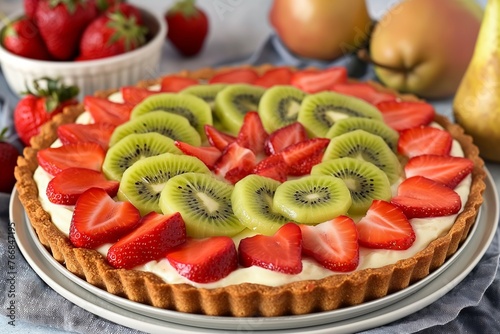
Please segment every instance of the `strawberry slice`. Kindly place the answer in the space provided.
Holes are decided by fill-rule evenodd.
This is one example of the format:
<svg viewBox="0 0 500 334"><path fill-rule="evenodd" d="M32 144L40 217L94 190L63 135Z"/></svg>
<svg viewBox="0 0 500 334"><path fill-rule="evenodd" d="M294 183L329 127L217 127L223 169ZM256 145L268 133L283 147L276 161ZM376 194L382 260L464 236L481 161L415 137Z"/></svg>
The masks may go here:
<svg viewBox="0 0 500 334"><path fill-rule="evenodd" d="M116 268L130 269L137 266L153 260L157 260L164 257L168 251L186 241L186 230L185 225L180 213L175 213L171 215L164 215L154 212L150 212L140 220L137 228L122 238L108 249L107 259L110 264Z"/></svg>
<svg viewBox="0 0 500 334"><path fill-rule="evenodd" d="M192 281L199 283L208 283L217 281L227 276L238 267L238 258L235 244L231 238L224 236L218 236L201 239L193 239L189 238L182 244L167 252L166 257L169 262L177 271L182 276Z"/></svg>
<svg viewBox="0 0 500 334"><path fill-rule="evenodd" d="M271 133L266 140L264 145L266 154L270 155L282 152L287 147L300 142L308 140L306 130L302 124L298 122L294 122Z"/></svg>
<svg viewBox="0 0 500 334"><path fill-rule="evenodd" d="M186 88L190 86L199 84L199 81L195 79L191 78L172 75L168 76L166 76L162 78L160 91L165 92L179 92Z"/></svg>
<svg viewBox="0 0 500 334"><path fill-rule="evenodd" d="M346 216L340 216L333 219L314 226L306 225L299 225L302 232L303 244L303 253L312 257L324 267L333 271L347 272L356 269L359 263L359 255L358 234L355 222L350 218Z"/></svg>
<svg viewBox="0 0 500 334"><path fill-rule="evenodd" d="M200 147L191 145L190 144L178 141L174 141L175 144L184 154L196 157L200 160L210 169L214 168L215 164L222 154L220 150L215 147L207 146Z"/></svg>
<svg viewBox="0 0 500 334"><path fill-rule="evenodd" d="M79 143L65 145L53 148L51 147L43 149L37 152L37 157L39 165L48 173L54 176L63 170L72 167L77 167L89 169L100 172L106 153L104 149L99 144L95 143L77 142Z"/></svg>
<svg viewBox="0 0 500 334"><path fill-rule="evenodd" d="M74 205L82 193L91 188L102 188L112 197L116 195L119 187L119 182L115 181L107 180L102 173L88 169L75 167L71 167L61 171L50 180L46 189L46 193L49 201L55 204Z"/></svg>
<svg viewBox="0 0 500 334"><path fill-rule="evenodd" d="M391 199L391 203L401 208L408 219L415 218L437 217L455 214L461 209L461 200L459 195L453 190L441 183L429 179L422 176L414 176L403 181L398 188L397 195Z"/></svg>
<svg viewBox="0 0 500 334"><path fill-rule="evenodd" d="M412 226L403 212L398 206L382 200L374 200L371 205L366 214L356 225L359 233L359 244L365 247L379 249L387 249L404 250L409 248L415 240L416 236Z"/></svg>
<svg viewBox="0 0 500 334"><path fill-rule="evenodd" d="M457 157L437 155L422 155L411 158L405 166L405 173L407 178L420 175L432 180L442 183L448 187L453 189L468 175L472 172L474 165L472 161L466 158L461 157Z"/></svg>
<svg viewBox="0 0 500 334"><path fill-rule="evenodd" d="M291 80L291 84L304 91L308 93L314 93L322 91L329 90L333 85L346 82L348 77L347 73L347 69L344 67L331 67L331 68L321 71L304 70L293 73Z"/></svg>
<svg viewBox="0 0 500 334"><path fill-rule="evenodd" d="M321 162L324 152L330 141L329 139L323 138L312 138L289 146L280 153L283 157L288 167L288 171L289 175L297 176L309 174L313 166Z"/></svg>
<svg viewBox="0 0 500 334"><path fill-rule="evenodd" d="M242 126L238 134L237 140L236 142L241 146L252 150L255 154L259 154L264 153L264 144L268 136L268 135L263 126L262 122L258 113L254 111L250 111L245 114Z"/></svg>
<svg viewBox="0 0 500 334"><path fill-rule="evenodd" d="M259 76L257 72L250 68L236 68L238 69L233 69L223 72L219 73L215 75L209 80L209 84L220 83L229 83L227 84L236 83L242 83L253 84L257 80Z"/></svg>
<svg viewBox="0 0 500 334"><path fill-rule="evenodd" d="M233 136L220 131L213 126L211 125L205 125L204 128L209 144L217 148L221 151L222 151L231 143L235 142L237 138Z"/></svg>
<svg viewBox="0 0 500 334"><path fill-rule="evenodd" d="M225 179L234 184L241 179L251 173L253 168L256 164L256 158L254 153L250 149L244 148L235 142L228 145L222 153L221 157L217 160L214 166L214 170L215 174L227 178Z"/></svg>
<svg viewBox="0 0 500 334"><path fill-rule="evenodd" d="M428 154L441 155L449 155L452 145L453 139L449 132L434 127L426 126L413 128L400 132L400 136L398 142L398 152L410 158L420 155Z"/></svg>
<svg viewBox="0 0 500 334"><path fill-rule="evenodd" d="M153 91L146 88L133 86L125 86L120 88L120 91L122 95L124 102L130 104L135 105L141 102L146 98L156 94L161 93L160 91Z"/></svg>
<svg viewBox="0 0 500 334"><path fill-rule="evenodd" d="M112 199L105 190L98 188L88 188L77 200L70 225L69 238L72 244L77 247L88 248L95 248L105 243L112 243L133 230L138 225L140 218L140 212L129 202L117 202Z"/></svg>
<svg viewBox="0 0 500 334"><path fill-rule="evenodd" d="M245 267L249 267L255 265L270 270L287 274L299 274L302 270L302 261L301 257L302 249L302 240L301 229L294 223L287 223L280 228L273 236L257 235L245 238L240 241L238 251L240 264Z"/></svg>
<svg viewBox="0 0 500 334"><path fill-rule="evenodd" d="M83 142L98 143L104 150L108 149L111 136L115 128L115 126L105 123L80 124L76 123L61 124L57 129L57 134L63 145L74 144Z"/></svg>
<svg viewBox="0 0 500 334"><path fill-rule="evenodd" d="M394 100L392 101L385 101L377 103L376 106L381 112L385 123L396 131L401 131L412 128L427 125L431 123L435 116L435 111L433 106L429 103L413 101L402 101Z"/></svg>
<svg viewBox="0 0 500 334"><path fill-rule="evenodd" d="M276 180L280 182L285 182L287 179L288 167L281 154L276 154L265 158L258 163L250 173L255 174L262 176L268 177Z"/></svg>
<svg viewBox="0 0 500 334"><path fill-rule="evenodd" d="M396 99L395 95L390 93L378 91L374 87L367 83L344 83L340 84L332 85L331 90L339 93L355 97L363 100L374 105L384 101L392 101Z"/></svg>
<svg viewBox="0 0 500 334"><path fill-rule="evenodd" d="M281 67L279 68L274 68L267 71L256 80L253 84L256 85L268 88L277 85L291 85L291 80L293 73L288 67Z"/></svg>
<svg viewBox="0 0 500 334"><path fill-rule="evenodd" d="M131 111L135 105L113 102L105 98L97 97L88 95L84 97L83 103L87 111L89 111L93 118L95 123L102 122L117 126L126 122L129 120Z"/></svg>

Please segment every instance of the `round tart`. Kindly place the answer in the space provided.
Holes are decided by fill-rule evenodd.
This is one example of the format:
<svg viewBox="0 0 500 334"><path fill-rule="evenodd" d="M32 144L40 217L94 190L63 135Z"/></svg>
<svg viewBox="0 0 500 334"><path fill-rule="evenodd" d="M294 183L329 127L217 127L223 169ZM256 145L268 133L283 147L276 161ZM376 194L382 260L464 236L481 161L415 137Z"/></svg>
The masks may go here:
<svg viewBox="0 0 500 334"><path fill-rule="evenodd" d="M258 110L227 119L226 114L234 113L231 106L216 102L195 124L191 121L191 130L178 134L177 145L163 142L162 154L179 155L175 160L196 159L196 172L182 173L168 180L168 188L179 189L185 184L210 177L229 188L229 197L233 194L232 209L238 218L243 217L249 204L244 197L255 178L266 178L274 192L272 201L277 223L261 226L252 213L228 226L200 231L196 219L187 222L193 206L186 208L178 206L171 190L160 202L160 211L170 217L172 235L186 227L188 240L217 239L217 246L231 248L233 253L222 278L237 270L259 266L289 277L301 277L302 263L314 263L313 268L321 268L322 275L274 282L231 281L218 285L185 273L188 279L180 282L169 282L159 273L150 272L145 261L167 262L173 267L184 260L180 249L186 241L171 241L169 251L132 261L128 257L122 263L123 247L138 226L137 219L155 210L132 201L124 186L132 176L131 168L117 171L115 162L105 161L111 149L104 148L96 171L88 172L107 176L106 190L92 190L94 196L117 196L128 205L119 208L130 216L130 230L122 231L120 240L89 243L80 233L62 232L42 204L43 190L34 177L46 151L58 138L58 129L61 125L74 123L86 110L84 104L67 109L46 125L20 158L15 172L19 197L42 244L71 272L90 283L111 293L138 302L176 311L209 315L242 317L257 316L278 316L326 311L359 304L382 297L405 288L425 277L439 267L460 247L474 223L482 201L484 166L472 141L459 126L436 114L414 131L407 131L388 116L394 108L393 103L420 102L415 96L397 94L375 83L359 83L346 80L345 70L333 69L323 71L280 68L265 65L258 67L207 69L180 72L175 76L186 79L172 82L165 78L143 81L136 86L140 89L155 86L177 91L193 83L220 85L228 96L239 95L238 86L247 81L245 94L258 96L257 103L262 102L271 90L277 94L284 90L290 97L287 101L297 100L301 110L297 120L304 126L309 147L320 147L321 155L309 152L306 158L294 159L295 153L277 154L287 150L276 141L253 153L255 163L273 155L272 166L282 166L285 159L286 172L279 168L253 168L241 174L229 173L227 165L217 167L221 154L210 139L212 158L200 159L180 154L198 147L205 141L204 124L218 124L212 128L246 143L258 141L260 136L241 136L246 118L260 117L267 133L272 134L296 122L260 110L263 103L258 104ZM371 253L370 249L384 248L385 254L397 253L411 246L416 240L410 225L405 241L372 240L377 233L366 226L377 212L388 205L399 214L398 218L411 223L421 217L407 201L419 189L429 189L437 185L445 188L446 200L457 197L458 208L441 208L439 215L452 217L451 227L426 244L416 253L379 266L359 265L359 257ZM419 174L431 164L417 157L425 151L419 142L425 135L417 133L422 128L431 128L448 134L470 164L466 172L446 186ZM315 227L332 221L355 236L356 253L347 264L318 255ZM300 259L289 265L262 264L254 250L261 240L249 237L254 234L270 236L285 235L288 250ZM310 188L336 190L329 208L303 215L303 210L291 210L289 193L297 195L304 183ZM354 197L353 188L345 185L338 170L345 170L340 164L348 164L347 170L369 167L371 183L383 183L382 190L366 203ZM389 151L380 166L376 167L376 161L362 162L343 153L340 148L352 137L360 137L359 131L367 141L367 146L379 144ZM360 114L329 114L317 104L341 103L346 96L360 93L378 107L362 102ZM396 137L370 134L365 120L384 116ZM119 145L130 132L121 125L113 128L109 144L120 157ZM146 111L128 106L131 120L118 120L127 126ZM453 189L463 179L468 180L462 202ZM116 89L99 93L87 99L116 96ZM321 191L300 196L300 201L309 202L320 195ZM107 257L97 250L101 244L116 243L109 248ZM452 145L451 140L444 153L429 151L424 155L447 156ZM74 208L86 193L69 202L70 217ZM320 121L322 117L335 119L336 126L326 126ZM168 95L170 100L186 100L184 93ZM322 94L326 83L337 95ZM274 99L265 101L265 107L273 111ZM143 140L162 141L152 136L139 136ZM226 242L234 235L239 247ZM336 179L330 186L324 186L325 179ZM334 159L339 163L329 165L324 162ZM124 115L116 114L108 123ZM173 130L178 131L180 127L176 122ZM255 127L247 132L257 134ZM340 243L347 244L342 236ZM160 167L158 173L168 167Z"/></svg>

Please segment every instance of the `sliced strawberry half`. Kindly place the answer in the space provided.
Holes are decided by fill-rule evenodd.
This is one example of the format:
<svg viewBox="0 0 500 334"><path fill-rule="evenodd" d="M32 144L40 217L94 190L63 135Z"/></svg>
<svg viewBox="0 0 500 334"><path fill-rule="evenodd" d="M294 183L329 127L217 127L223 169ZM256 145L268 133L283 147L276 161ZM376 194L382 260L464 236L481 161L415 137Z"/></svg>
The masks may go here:
<svg viewBox="0 0 500 334"><path fill-rule="evenodd" d="M288 67L281 67L279 68L274 68L267 71L256 80L253 84L256 85L268 88L277 85L291 85L291 80L293 73Z"/></svg>
<svg viewBox="0 0 500 334"><path fill-rule="evenodd" d="M185 225L180 213L175 213L171 215L164 215L154 212L150 212L139 220L138 227L110 247L107 254L107 261L116 268L130 269L137 266L153 260L157 260L164 257L168 251L186 241L186 230Z"/></svg>
<svg viewBox="0 0 500 334"><path fill-rule="evenodd" d="M359 242L361 246L378 249L387 249L404 250L409 248L414 243L416 236L412 226L403 212L398 206L388 202L380 200L374 200L371 205L366 214L356 225L359 233Z"/></svg>
<svg viewBox="0 0 500 334"><path fill-rule="evenodd" d="M377 103L376 106L381 112L385 123L396 131L401 131L412 128L427 125L431 123L435 116L435 111L433 106L429 103L413 101L404 101L394 100L392 101L385 101Z"/></svg>
<svg viewBox="0 0 500 334"><path fill-rule="evenodd" d="M359 263L359 255L358 234L355 222L350 218L346 216L340 216L333 219L314 226L306 225L299 225L302 232L303 244L303 253L312 257L324 267L333 271L347 272L356 269Z"/></svg>
<svg viewBox="0 0 500 334"><path fill-rule="evenodd" d="M280 153L288 166L289 175L299 176L309 174L313 166L321 162L324 152L330 141L329 139L323 138L312 138L289 146Z"/></svg>
<svg viewBox="0 0 500 334"><path fill-rule="evenodd" d="M219 236L201 239L194 239L188 238L186 242L178 246L167 252L166 257L169 262L177 271L182 276L192 281L199 283L208 283L217 281L227 276L238 267L238 258L235 244L231 238L224 236Z"/></svg>
<svg viewBox="0 0 500 334"><path fill-rule="evenodd" d="M314 71L308 70L298 71L293 74L291 80L291 84L304 91L308 93L314 93L322 91L328 90L336 84L343 83L347 81L347 69L344 67L334 67L321 71Z"/></svg>
<svg viewBox="0 0 500 334"><path fill-rule="evenodd" d="M236 68L238 69L233 69L223 72L219 73L215 75L209 80L209 84L220 83L225 83L229 84L234 83L242 83L253 84L257 80L259 76L257 72L250 68Z"/></svg>
<svg viewBox="0 0 500 334"><path fill-rule="evenodd" d="M281 154L276 154L265 158L258 163L254 168L251 173L271 178L276 180L280 182L285 182L287 179L288 171L288 167Z"/></svg>
<svg viewBox="0 0 500 334"><path fill-rule="evenodd" d="M220 150L215 147L209 146L205 146L201 147L190 145L190 144L178 141L174 141L175 145L185 154L188 155L193 156L201 160L209 169L213 169L217 160L221 157L222 153Z"/></svg>
<svg viewBox="0 0 500 334"><path fill-rule="evenodd" d="M199 81L195 79L191 78L172 75L170 76L166 76L162 78L160 91L165 92L179 92L187 87L199 84Z"/></svg>
<svg viewBox="0 0 500 334"><path fill-rule="evenodd" d="M46 189L46 193L49 201L55 204L70 205L74 205L82 193L91 188L102 188L112 197L116 195L120 183L116 181L107 180L103 174L97 171L83 168L71 167L61 171L52 179L49 182Z"/></svg>
<svg viewBox="0 0 500 334"><path fill-rule="evenodd" d="M441 155L449 155L452 145L453 138L449 132L434 127L426 126L413 128L400 132L400 136L398 142L398 152L410 158L420 155L428 154Z"/></svg>
<svg viewBox="0 0 500 334"><path fill-rule="evenodd" d="M76 123L70 123L68 124L63 124L57 128L57 134L63 145L74 144L82 142L98 143L104 150L108 149L111 136L115 128L113 125L105 123L80 124Z"/></svg>
<svg viewBox="0 0 500 334"><path fill-rule="evenodd" d="M245 176L249 175L256 164L256 158L254 153L250 149L244 148L235 142L228 145L222 153L221 157L217 160L214 166L214 170L215 174L223 177L230 182L234 184Z"/></svg>
<svg viewBox="0 0 500 334"><path fill-rule="evenodd" d="M287 223L280 228L273 236L257 235L251 237L245 238L240 241L238 251L240 264L245 267L249 267L255 265L270 270L287 274L299 274L302 270L302 236L301 229L294 223Z"/></svg>
<svg viewBox="0 0 500 334"><path fill-rule="evenodd" d="M422 176L415 176L405 180L399 185L396 196L391 199L391 203L401 208L408 219L415 218L437 217L450 215L458 213L461 208L461 200L459 195L453 190L443 184L429 179Z"/></svg>
<svg viewBox="0 0 500 334"><path fill-rule="evenodd" d="M359 82L361 83L344 83L333 85L331 88L331 90L339 93L355 97L363 100L374 105L384 101L392 101L396 99L395 95L390 93L384 92L379 91L369 84Z"/></svg>
<svg viewBox="0 0 500 334"><path fill-rule="evenodd" d="M124 101L129 104L135 105L141 102L146 98L156 94L161 93L160 91L153 91L146 88L133 86L125 86L120 88L120 91L122 95Z"/></svg>
<svg viewBox="0 0 500 334"><path fill-rule="evenodd" d="M253 151L256 155L264 153L264 145L268 135L263 126L262 122L258 113L254 111L250 111L245 114L242 126L238 134L236 142L241 146L249 149Z"/></svg>
<svg viewBox="0 0 500 334"><path fill-rule="evenodd" d="M131 111L133 109L134 105L126 103L119 103L113 102L105 98L88 95L84 97L83 103L87 111L89 111L93 118L96 123L99 122L107 123L112 125L117 126L126 122L129 120Z"/></svg>
<svg viewBox="0 0 500 334"><path fill-rule="evenodd" d="M133 230L138 225L140 218L140 212L129 202L117 202L113 200L105 190L98 188L90 188L83 192L76 203L74 211L70 225L69 238L72 244L77 247L88 248L94 248L106 243L112 243Z"/></svg>
<svg viewBox="0 0 500 334"><path fill-rule="evenodd" d="M233 136L220 131L213 126L211 125L205 125L204 128L209 144L217 148L222 151L231 143L235 142L237 138Z"/></svg>
<svg viewBox="0 0 500 334"><path fill-rule="evenodd" d="M270 155L282 152L284 149L294 144L304 141L308 139L306 130L302 124L298 122L294 122L271 133L266 140L264 144L265 148L265 154Z"/></svg>
<svg viewBox="0 0 500 334"><path fill-rule="evenodd" d="M415 176L423 176L429 179L442 183L448 187L453 189L468 175L472 172L474 165L472 161L466 158L449 156L433 155L421 155L412 158L409 160L404 169L407 178Z"/></svg>
<svg viewBox="0 0 500 334"><path fill-rule="evenodd" d="M43 149L37 152L37 159L40 166L48 173L55 176L63 170L72 167L76 167L85 168L97 171L101 171L101 169L106 153L104 149L99 144L95 143L77 142L79 143L65 145L58 147L51 147Z"/></svg>

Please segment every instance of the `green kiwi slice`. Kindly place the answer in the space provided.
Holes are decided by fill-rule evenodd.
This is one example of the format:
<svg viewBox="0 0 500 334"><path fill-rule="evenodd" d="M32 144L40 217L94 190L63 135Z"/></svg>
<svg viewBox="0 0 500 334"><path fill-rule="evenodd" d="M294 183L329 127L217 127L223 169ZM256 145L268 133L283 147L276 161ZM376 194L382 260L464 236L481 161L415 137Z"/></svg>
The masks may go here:
<svg viewBox="0 0 500 334"><path fill-rule="evenodd" d="M193 85L184 89L179 93L185 93L193 95L202 99L210 106L211 110L215 110L215 99L218 93L228 85L225 84L202 84L198 85Z"/></svg>
<svg viewBox="0 0 500 334"><path fill-rule="evenodd" d="M232 185L216 178L212 174L190 173L186 173L171 178L166 184L161 193L159 204L162 211L165 214L180 212L186 225L187 234L192 237L199 238L214 236L234 236L240 232L245 228L234 214L232 209L231 196L233 189Z"/></svg>
<svg viewBox="0 0 500 334"><path fill-rule="evenodd" d="M349 214L354 215L364 215L370 206L373 200L377 199L389 201L392 197L391 186L387 176L381 169L369 162L362 160L347 157L345 158L333 159L321 163L313 167L311 171L311 175L330 175L342 179L345 183L351 194L352 204L349 210Z"/></svg>
<svg viewBox="0 0 500 334"><path fill-rule="evenodd" d="M281 85L277 85L266 90L260 101L258 111L265 129L269 133L297 121L298 114L302 101L307 94L301 90L293 86Z"/></svg>
<svg viewBox="0 0 500 334"><path fill-rule="evenodd" d="M336 121L349 117L362 117L383 120L381 113L376 107L360 99L353 97L329 91L326 91L306 96L302 102L298 117L298 121L302 123L308 132L309 136L314 137L325 137L328 131Z"/></svg>
<svg viewBox="0 0 500 334"><path fill-rule="evenodd" d="M331 176L321 175L310 175L299 179L287 181L283 183L276 189L273 201L273 208L287 218L302 224L318 224L347 213L352 203L350 192L342 179Z"/></svg>
<svg viewBox="0 0 500 334"><path fill-rule="evenodd" d="M173 140L165 136L152 132L154 133L130 134L121 140L107 151L103 164L102 169L107 178L113 180L120 181L124 171L136 162L147 157L169 152L169 153L182 154L182 151L176 147Z"/></svg>
<svg viewBox="0 0 500 334"><path fill-rule="evenodd" d="M142 216L153 211L161 213L159 202L161 192L169 179L177 175L190 172L205 173L212 174L205 164L195 157L184 155L178 155L171 153L165 153L159 155L148 157L136 162L124 172L121 180L117 196L120 201L130 201L140 212Z"/></svg>
<svg viewBox="0 0 500 334"><path fill-rule="evenodd" d="M336 137L332 138L324 154L322 161L326 161L338 158L349 157L363 160L372 163L386 173L391 184L397 181L401 175L401 166L397 156L389 147L383 139L378 136L359 129L354 131L349 132Z"/></svg>
<svg viewBox="0 0 500 334"><path fill-rule="evenodd" d="M201 138L196 129L192 127L187 119L178 115L161 111L154 111L137 117L117 127L114 131L110 139L110 146L114 145L123 138L132 133L143 133L156 132L172 139L185 142L195 146L201 146Z"/></svg>
<svg viewBox="0 0 500 334"><path fill-rule="evenodd" d="M233 134L237 134L242 125L245 114L250 111L258 111L258 108L260 100L265 91L263 87L246 84L234 84L229 85L217 94L215 102L215 107L214 111L217 117L223 126Z"/></svg>
<svg viewBox="0 0 500 334"><path fill-rule="evenodd" d="M204 124L212 124L212 114L210 106L202 99L193 95L189 95L170 93L159 93L148 97L134 107L131 113L131 119L132 119L150 112L158 111L162 111L179 115L185 117L189 122L198 132L203 139L205 135L204 128Z"/></svg>
<svg viewBox="0 0 500 334"><path fill-rule="evenodd" d="M273 210L273 199L276 189L281 183L273 179L253 174L247 176L236 183L231 198L233 210L236 215L244 226L257 233L267 235L272 235L282 226L290 220Z"/></svg>
<svg viewBox="0 0 500 334"><path fill-rule="evenodd" d="M370 133L380 136L395 153L397 149L397 144L399 136L398 132L388 126L383 122L375 119L356 117L350 117L336 121L326 134L326 138L332 138L343 134L349 132L359 129L364 130Z"/></svg>

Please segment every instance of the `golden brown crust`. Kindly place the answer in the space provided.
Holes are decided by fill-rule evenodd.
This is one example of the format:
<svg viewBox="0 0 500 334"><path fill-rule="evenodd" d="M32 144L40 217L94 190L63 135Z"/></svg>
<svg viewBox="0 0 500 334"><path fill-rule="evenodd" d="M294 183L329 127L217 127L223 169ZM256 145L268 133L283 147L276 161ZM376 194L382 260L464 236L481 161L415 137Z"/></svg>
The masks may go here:
<svg viewBox="0 0 500 334"><path fill-rule="evenodd" d="M43 127L41 134L31 141L32 147L25 149L24 156L19 158L15 172L19 197L41 242L52 254L56 260L65 265L68 270L92 284L109 292L138 302L176 311L212 315L241 317L246 316L276 316L308 313L332 310L347 306L355 305L385 296L390 293L398 291L423 278L443 264L458 248L466 238L475 221L480 206L485 185L483 181L485 176L484 163L480 158L478 149L458 125L452 123L444 117L437 115L436 119L461 145L467 158L474 162L470 195L455 223L447 234L435 240L427 247L411 258L381 268L360 270L350 274L333 275L324 279L302 281L275 287L246 283L223 288L207 289L196 288L187 284L168 284L154 274L140 271L115 269L108 264L104 256L93 250L74 248L64 234L60 232L52 222L48 213L44 211L38 197L37 186L32 176L37 167L36 152L51 145L56 138L56 129L59 125L72 122L84 111L82 105L66 108L63 113ZM196 71L184 71L177 74L199 79L207 79L226 68L218 69L207 68ZM159 83L161 79L142 81L138 85L143 87ZM267 70L272 65L265 65L255 68L260 72ZM399 96L406 100L416 100L414 96L409 95ZM115 90L97 93L101 96L107 96ZM372 83L378 90L388 90L375 83Z"/></svg>

